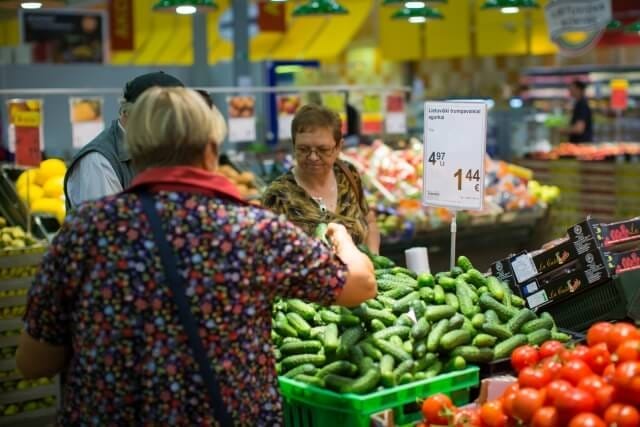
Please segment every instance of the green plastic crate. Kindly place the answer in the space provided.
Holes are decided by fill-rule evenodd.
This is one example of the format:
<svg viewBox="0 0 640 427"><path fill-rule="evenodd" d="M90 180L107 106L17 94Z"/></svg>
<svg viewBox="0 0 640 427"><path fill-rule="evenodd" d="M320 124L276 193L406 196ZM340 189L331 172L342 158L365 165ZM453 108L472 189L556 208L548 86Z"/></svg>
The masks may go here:
<svg viewBox="0 0 640 427"><path fill-rule="evenodd" d="M393 408L397 426L417 421L422 417L415 403L418 400L437 393L449 394L457 405L468 403L469 389L479 385L479 368L470 366L464 370L445 374L429 379L415 382L364 395L348 394L340 394L283 377L279 378L280 388L284 406L284 423L286 427L370 427L371 416ZM413 403L414 412L408 412L406 407L411 408Z"/></svg>

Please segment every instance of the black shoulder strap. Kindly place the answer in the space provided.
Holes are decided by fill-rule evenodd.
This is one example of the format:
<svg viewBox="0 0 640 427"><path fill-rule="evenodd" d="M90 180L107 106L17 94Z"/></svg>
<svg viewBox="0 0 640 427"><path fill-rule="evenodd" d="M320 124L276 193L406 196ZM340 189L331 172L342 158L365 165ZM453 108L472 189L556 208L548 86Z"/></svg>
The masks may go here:
<svg viewBox="0 0 640 427"><path fill-rule="evenodd" d="M231 427L233 424L220 393L219 385L209 361L198 332L198 328L185 294L184 288L179 284L183 281L178 277L176 257L168 242L155 206L155 200L147 191L140 194L144 211L149 221L164 269L165 276L172 293L174 302L178 309L179 319L186 332L193 355L199 366L200 375L206 386L214 412L214 417L222 427Z"/></svg>

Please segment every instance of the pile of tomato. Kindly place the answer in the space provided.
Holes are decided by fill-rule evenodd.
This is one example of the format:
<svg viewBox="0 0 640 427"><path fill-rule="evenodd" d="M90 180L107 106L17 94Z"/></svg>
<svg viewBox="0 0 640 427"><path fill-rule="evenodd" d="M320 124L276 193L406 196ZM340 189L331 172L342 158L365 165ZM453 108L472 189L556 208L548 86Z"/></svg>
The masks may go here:
<svg viewBox="0 0 640 427"><path fill-rule="evenodd" d="M538 348L527 345L518 348L512 353L511 363L517 374L517 382L510 385L499 399L487 402L473 409L456 408L448 397L442 394L431 396L422 403L422 410L425 420L420 427L450 426L461 427L509 427L514 426L555 427L640 427L640 329L628 323L613 324L603 322L593 325L588 331L586 344L568 347L557 341L547 341Z"/></svg>

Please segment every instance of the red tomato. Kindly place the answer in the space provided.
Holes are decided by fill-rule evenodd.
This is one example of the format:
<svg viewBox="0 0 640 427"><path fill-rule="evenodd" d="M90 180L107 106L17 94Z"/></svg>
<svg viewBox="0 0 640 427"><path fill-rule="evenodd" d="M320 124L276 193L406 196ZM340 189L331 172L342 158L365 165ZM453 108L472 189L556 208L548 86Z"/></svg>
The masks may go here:
<svg viewBox="0 0 640 427"><path fill-rule="evenodd" d="M602 413L615 401L616 392L614 387L610 385L606 385L595 392L594 396L596 403L597 412Z"/></svg>
<svg viewBox="0 0 640 427"><path fill-rule="evenodd" d="M554 407L547 406L539 409L534 415L532 420L531 427L560 427L560 418L557 409Z"/></svg>
<svg viewBox="0 0 640 427"><path fill-rule="evenodd" d="M553 379L549 369L542 367L526 367L520 371L520 373L518 376L518 380L520 387L524 388L528 387L538 389L540 389L546 386Z"/></svg>
<svg viewBox="0 0 640 427"><path fill-rule="evenodd" d="M579 359L570 360L563 365L558 374L559 378L564 379L568 381L574 385L577 385L580 381L583 378L593 374L591 369L584 361Z"/></svg>
<svg viewBox="0 0 640 427"><path fill-rule="evenodd" d="M571 355L569 360L573 360L578 359L582 360L586 362L588 360L588 356L590 349L591 348L584 345L578 345L572 350L571 351Z"/></svg>
<svg viewBox="0 0 640 427"><path fill-rule="evenodd" d="M587 342L589 346L592 346L603 342L607 342L608 335L611 330L613 326L611 323L605 322L598 322L591 327L588 331L587 336Z"/></svg>
<svg viewBox="0 0 640 427"><path fill-rule="evenodd" d="M449 397L441 393L429 397L422 403L422 413L426 420L431 424L439 424L448 425L451 418L452 413L454 409L454 405Z"/></svg>
<svg viewBox="0 0 640 427"><path fill-rule="evenodd" d="M627 340L636 339L640 338L640 333L634 325L627 323L616 323L613 327L609 332L607 336L607 341L608 347L611 352L615 352L622 343Z"/></svg>
<svg viewBox="0 0 640 427"><path fill-rule="evenodd" d="M573 388L565 393L565 394L557 398L554 403L562 417L566 417L568 419L583 412L592 412L596 406L596 402L595 398L585 391L577 388Z"/></svg>
<svg viewBox="0 0 640 427"><path fill-rule="evenodd" d="M607 366L603 372L602 376L605 381L610 384L613 383L613 379L615 375L616 364L611 364Z"/></svg>
<svg viewBox="0 0 640 427"><path fill-rule="evenodd" d="M563 380L555 380L548 384L547 389L547 403L552 404L557 399L561 397L566 393L573 388L573 385L567 381Z"/></svg>
<svg viewBox="0 0 640 427"><path fill-rule="evenodd" d="M604 421L596 415L591 413L581 413L573 418L569 424L569 427L607 427Z"/></svg>
<svg viewBox="0 0 640 427"><path fill-rule="evenodd" d="M553 356L560 353L565 348L564 344L558 341L554 340L549 340L551 341L547 341L540 346L539 353L539 357L542 359Z"/></svg>
<svg viewBox="0 0 640 427"><path fill-rule="evenodd" d="M604 380L600 376L596 375L591 375L584 378L579 382L578 387L583 390L587 391L593 395L598 391L603 388L606 384Z"/></svg>
<svg viewBox="0 0 640 427"><path fill-rule="evenodd" d="M516 382L515 382L511 384L506 388L505 389L503 393L503 397L509 394L517 392L520 388L519 384Z"/></svg>
<svg viewBox="0 0 640 427"><path fill-rule="evenodd" d="M511 364L515 371L519 372L526 367L533 366L537 364L539 360L538 350L532 346L528 345L523 346L519 347L512 352L511 359Z"/></svg>
<svg viewBox="0 0 640 427"><path fill-rule="evenodd" d="M487 403L483 404L480 410L480 416L483 423L485 427L505 427L507 424L507 417L504 412L502 400L497 399L499 400L489 401Z"/></svg>
<svg viewBox="0 0 640 427"><path fill-rule="evenodd" d="M540 366L549 370L553 378L556 378L559 372L563 365L561 360L559 356L555 356L544 359L541 363Z"/></svg>
<svg viewBox="0 0 640 427"><path fill-rule="evenodd" d="M478 410L466 409L462 409L457 411L454 415L453 420L453 427L481 427L482 423L479 412Z"/></svg>
<svg viewBox="0 0 640 427"><path fill-rule="evenodd" d="M611 355L606 344L605 343L601 343L596 345L589 348L587 355L586 362L594 372L598 374L602 374L604 370L611 362Z"/></svg>
<svg viewBox="0 0 640 427"><path fill-rule="evenodd" d="M640 362L624 362L616 367L613 383L624 397L628 401L640 404Z"/></svg>
<svg viewBox="0 0 640 427"><path fill-rule="evenodd" d="M545 400L547 394L543 391L537 390L533 388L522 388L517 393L513 403L512 415L519 420L525 423L530 422L537 410L543 407Z"/></svg>
<svg viewBox="0 0 640 427"><path fill-rule="evenodd" d="M629 405L613 404L606 411L604 415L604 419L608 426L613 425L617 427L638 427L640 424L640 415L638 411L635 407Z"/></svg>
<svg viewBox="0 0 640 427"><path fill-rule="evenodd" d="M503 398L503 410L506 415L510 418L513 417L514 404L516 396L519 391L519 390L515 391L514 391L504 394L502 400Z"/></svg>
<svg viewBox="0 0 640 427"><path fill-rule="evenodd" d="M621 363L629 361L640 361L640 340L636 339L625 341L616 349L617 362Z"/></svg>

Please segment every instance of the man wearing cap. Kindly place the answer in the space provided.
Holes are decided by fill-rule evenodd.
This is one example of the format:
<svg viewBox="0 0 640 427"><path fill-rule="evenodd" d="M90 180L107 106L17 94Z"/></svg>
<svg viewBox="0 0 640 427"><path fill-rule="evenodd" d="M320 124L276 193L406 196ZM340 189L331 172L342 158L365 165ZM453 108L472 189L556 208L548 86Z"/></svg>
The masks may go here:
<svg viewBox="0 0 640 427"><path fill-rule="evenodd" d="M77 153L74 157L65 176L64 187L67 209L73 208L86 201L96 199L117 193L128 187L134 175L129 154L124 143L125 127L128 113L136 99L146 90L151 87L158 86L169 87L184 86L180 80L168 74L161 72L155 72L139 76L127 83L124 89L124 94L120 104L119 119L113 121L111 125Z"/></svg>

